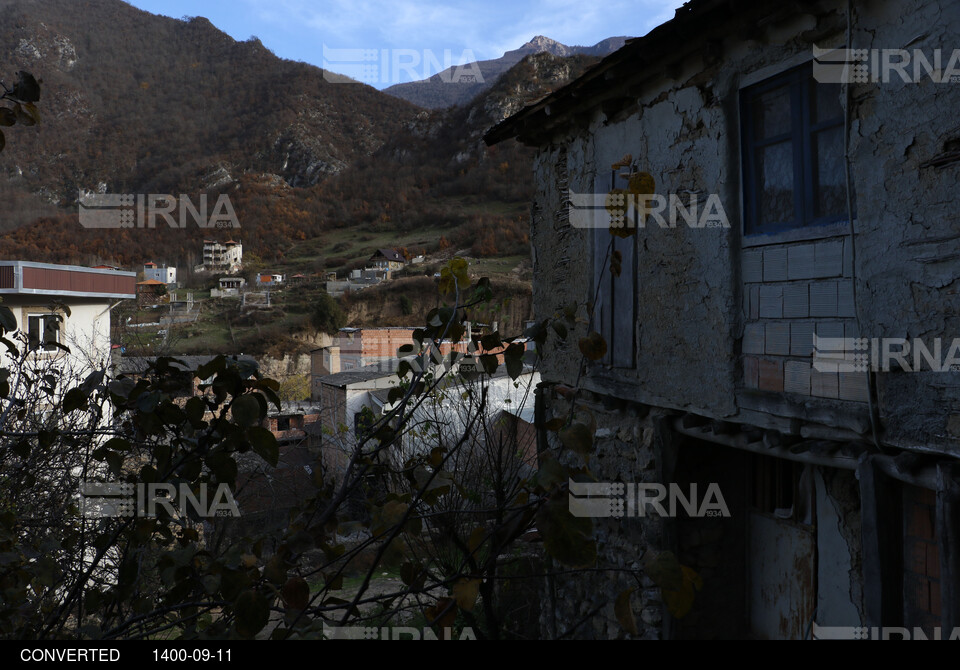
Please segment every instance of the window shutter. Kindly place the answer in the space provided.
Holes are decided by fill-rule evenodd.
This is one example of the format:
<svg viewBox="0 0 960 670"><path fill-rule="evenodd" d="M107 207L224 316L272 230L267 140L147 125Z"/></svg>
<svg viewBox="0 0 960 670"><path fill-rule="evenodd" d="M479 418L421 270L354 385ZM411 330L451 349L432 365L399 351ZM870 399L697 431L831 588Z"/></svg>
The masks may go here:
<svg viewBox="0 0 960 670"><path fill-rule="evenodd" d="M603 361L604 365L622 369L633 369L635 365L637 280L637 234L625 239L613 236L609 233L608 216L605 210L601 207L594 210L593 251L594 287L597 299L594 311L594 328L607 342L607 353ZM605 194L615 186L616 175L612 173L610 177L601 176L596 179L594 193ZM615 277L610 270L614 250L622 255L620 277ZM637 225L636 214L631 210L630 215L634 216L633 225Z"/></svg>

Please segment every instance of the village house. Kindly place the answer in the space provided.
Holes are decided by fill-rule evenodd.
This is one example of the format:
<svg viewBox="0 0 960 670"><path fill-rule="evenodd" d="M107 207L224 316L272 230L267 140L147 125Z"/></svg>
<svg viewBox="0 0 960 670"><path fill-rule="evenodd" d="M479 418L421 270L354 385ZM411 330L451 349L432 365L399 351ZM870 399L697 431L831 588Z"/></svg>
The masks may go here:
<svg viewBox="0 0 960 670"><path fill-rule="evenodd" d="M373 264L373 267L383 270L389 270L393 271L403 269L406 263L404 256L395 249L379 249L370 257L369 262Z"/></svg>
<svg viewBox="0 0 960 670"><path fill-rule="evenodd" d="M163 264L162 266L151 261L144 264L144 280L155 280L167 285L175 285L177 282L177 271L176 267L169 267Z"/></svg>
<svg viewBox="0 0 960 670"><path fill-rule="evenodd" d="M223 297L238 296L246 285L246 279L235 276L226 276L218 279L218 288L211 290L211 297Z"/></svg>
<svg viewBox="0 0 960 670"><path fill-rule="evenodd" d="M20 261L0 261L0 296L4 305L12 310L19 329L14 337L22 337L37 359L44 358L61 373L65 382L72 377L83 378L92 371L105 368L111 360L111 312L121 301L136 298L136 273ZM59 348L58 344L70 349L69 353Z"/></svg>
<svg viewBox="0 0 960 670"><path fill-rule="evenodd" d="M603 572L550 577L541 624L552 638L587 620L572 636L602 638L625 635L614 614L616 596L643 581L631 598L642 638L748 637L809 639L863 626L899 628L908 636L957 634L960 618L960 381L949 365L960 331L956 185L960 168L959 71L948 70L960 25L957 8L934 0L847 3L693 0L677 11L675 18L609 56L577 80L496 125L485 138L491 144L515 138L537 150L531 223L536 317L546 320L574 303L588 323L564 342L550 335L537 402L545 420L568 415L567 388L578 384L579 338L594 330L605 339L606 351L583 375L578 403L596 420L593 476L605 483L719 486L731 516L710 518L652 513L592 519L602 565L629 569L615 581ZM645 554L670 550L704 581L688 615L674 618L641 565ZM893 68L883 49L907 53L909 67ZM541 449L556 450L555 434L542 433Z"/></svg>
<svg viewBox="0 0 960 670"><path fill-rule="evenodd" d="M399 327L385 327L381 328L342 328L329 344L311 351L313 376L323 376L368 366L378 362L396 358L399 347L413 342L413 328Z"/></svg>
<svg viewBox="0 0 960 670"><path fill-rule="evenodd" d="M170 298L167 290L167 286L164 282L153 279L147 279L136 284L137 300L139 306L155 305L164 302L168 302Z"/></svg>
<svg viewBox="0 0 960 670"><path fill-rule="evenodd" d="M392 365L391 361L397 358L400 347L411 344L413 340L414 327L381 327L379 328L343 328L338 331L337 335L321 346L311 351L311 386L314 399L319 378L329 375L372 366L378 363ZM445 356L454 351L467 355L473 330L473 324L467 323L467 332L460 342L445 341L440 343L439 354Z"/></svg>
<svg viewBox="0 0 960 670"><path fill-rule="evenodd" d="M236 273L242 269L243 259L243 250L242 245L239 241L229 240L224 243L209 239L203 241L203 263L195 268L195 272L221 272Z"/></svg>
<svg viewBox="0 0 960 670"><path fill-rule="evenodd" d="M403 437L394 453L409 455L443 444L453 444L465 431L469 421L461 394L468 384L484 383L488 394L485 419L489 424L488 435L509 445L509 453L517 454L523 463L532 467L536 465L536 435L533 426L533 390L540 381L540 374L528 368L514 381L502 367L495 375L468 381L457 376L456 364L447 379L450 385L444 398L438 391L435 402L425 402L414 411L415 421L432 423L440 434L424 438L415 436L413 431ZM325 473L337 480L345 470L358 440L363 438L364 430L393 409L388 394L400 383L397 374L399 359L394 355L374 364L334 374L315 376L312 403L317 406L319 420L307 428L311 450L320 452Z"/></svg>
<svg viewBox="0 0 960 670"><path fill-rule="evenodd" d="M271 288L275 288L281 286L285 281L285 276L281 274L268 274L263 273L255 275L255 280L258 287Z"/></svg>

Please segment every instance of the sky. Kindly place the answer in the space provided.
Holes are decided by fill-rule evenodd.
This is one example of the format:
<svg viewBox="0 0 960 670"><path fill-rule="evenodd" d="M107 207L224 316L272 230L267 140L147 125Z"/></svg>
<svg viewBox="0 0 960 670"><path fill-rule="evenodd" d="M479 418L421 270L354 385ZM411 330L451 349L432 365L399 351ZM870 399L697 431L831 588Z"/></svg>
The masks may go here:
<svg viewBox="0 0 960 670"><path fill-rule="evenodd" d="M451 65L499 57L509 50L518 48L536 35L543 35L567 45L591 45L612 36L640 37L672 17L683 0L607 0L601 3L578 0L464 0L456 3L424 0L127 0L130 4L147 11L176 18L202 16L236 39L245 41L254 35L278 57L302 61L358 78L356 68L375 60L379 65L374 76L361 80L380 88L402 81L425 78ZM343 49L362 49L366 52L348 52Z"/></svg>

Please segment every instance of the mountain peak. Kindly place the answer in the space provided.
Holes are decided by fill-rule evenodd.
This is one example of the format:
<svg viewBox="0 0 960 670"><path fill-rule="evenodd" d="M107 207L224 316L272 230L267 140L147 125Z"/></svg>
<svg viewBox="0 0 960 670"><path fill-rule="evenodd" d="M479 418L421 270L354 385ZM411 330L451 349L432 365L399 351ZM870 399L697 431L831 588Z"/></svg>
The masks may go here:
<svg viewBox="0 0 960 670"><path fill-rule="evenodd" d="M445 71L446 77L435 76L422 81L397 84L383 90L387 93L428 108L439 108L465 104L495 83L499 76L528 56L544 53L561 58L580 55L602 58L623 46L626 37L610 37L590 47L566 45L543 35L536 35L521 47L507 52L500 58L476 62L470 65L480 70L482 81L470 81L455 85L449 85L450 78L454 73L453 67Z"/></svg>
<svg viewBox="0 0 960 670"><path fill-rule="evenodd" d="M537 48L542 49L554 46L562 46L560 43L552 39L542 35L537 35L530 40L520 48Z"/></svg>

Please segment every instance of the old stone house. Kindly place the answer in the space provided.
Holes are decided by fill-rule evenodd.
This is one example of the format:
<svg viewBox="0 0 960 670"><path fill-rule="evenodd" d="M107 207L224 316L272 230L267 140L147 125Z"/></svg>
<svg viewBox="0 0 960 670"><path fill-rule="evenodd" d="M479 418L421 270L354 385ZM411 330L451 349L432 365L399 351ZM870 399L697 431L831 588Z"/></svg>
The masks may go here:
<svg viewBox="0 0 960 670"><path fill-rule="evenodd" d="M960 377L952 365L960 354L960 216L955 205L960 156L960 63L957 56L960 5L934 0L884 2L693 0L678 10L675 18L609 56L582 77L495 126L485 137L490 144L514 138L537 149L534 167L537 189L531 212L535 316L547 320L575 303L586 325L566 341L548 340L538 401L544 419L567 414L565 387L576 386L581 358L576 341L590 330L603 334L608 352L582 378L580 402L597 421L593 475L605 482L719 485L731 516L711 518L636 513L593 520L602 564L627 572L554 578L548 584L545 633L581 636L624 636L614 616L614 597L635 584L646 552L669 550L704 579L690 614L675 619L661 604L661 593L646 574L631 601L644 638L739 637L801 638L866 626L877 636L899 626L907 636L955 633L960 624ZM636 227L632 237L611 236L610 223ZM552 434L542 433L541 448L555 448Z"/></svg>
<svg viewBox="0 0 960 670"><path fill-rule="evenodd" d="M402 254L395 249L389 248L384 249L379 249L370 257L369 262L375 267L381 269L394 271L403 269L407 261Z"/></svg>

